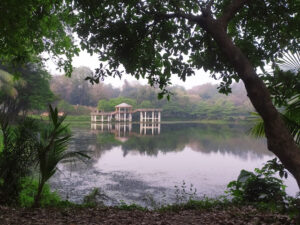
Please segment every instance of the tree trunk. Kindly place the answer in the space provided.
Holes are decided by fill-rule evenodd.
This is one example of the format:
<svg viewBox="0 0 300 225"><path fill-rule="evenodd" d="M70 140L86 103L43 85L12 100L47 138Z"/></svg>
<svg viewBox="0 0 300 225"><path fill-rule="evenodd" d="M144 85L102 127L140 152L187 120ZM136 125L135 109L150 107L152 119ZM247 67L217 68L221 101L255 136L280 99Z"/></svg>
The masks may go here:
<svg viewBox="0 0 300 225"><path fill-rule="evenodd" d="M258 113L259 113L263 120L265 125L265 132L267 139L268 149L274 153L279 158L283 164L291 173L295 178L300 189L300 149L295 142L293 138L273 104L268 90L263 82L256 73L254 68L248 59L237 46L235 46L232 40L226 32L223 24L211 17L207 17L204 22L202 21L199 25L209 33L214 39L224 55L225 55L244 83L249 98Z"/></svg>
<svg viewBox="0 0 300 225"><path fill-rule="evenodd" d="M43 181L39 182L37 195L35 196L33 206L32 204L32 208L36 208L40 206L40 201L43 188L43 187L45 183L46 182Z"/></svg>

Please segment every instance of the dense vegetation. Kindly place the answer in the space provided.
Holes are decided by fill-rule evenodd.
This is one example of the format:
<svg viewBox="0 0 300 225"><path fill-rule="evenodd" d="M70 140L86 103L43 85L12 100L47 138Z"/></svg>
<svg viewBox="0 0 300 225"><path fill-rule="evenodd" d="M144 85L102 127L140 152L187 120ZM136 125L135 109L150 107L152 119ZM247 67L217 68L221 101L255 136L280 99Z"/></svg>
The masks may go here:
<svg viewBox="0 0 300 225"><path fill-rule="evenodd" d="M39 207L41 204L43 193L48 192L52 196L47 187L46 183L57 170L57 164L64 159L76 156L88 157L86 155L76 151L66 152L67 147L71 136L69 131L63 123L65 116L59 117L57 108L54 109L49 105L49 122L38 121L30 118L22 118L12 126L4 113L0 115L0 126L3 146L0 153L0 203L14 205L29 205L23 201L27 201L27 193L35 200L31 202L30 206ZM32 185L38 187L34 192L26 193L26 189ZM33 180L36 176L36 171L38 174L37 178L38 180L37 184Z"/></svg>
<svg viewBox="0 0 300 225"><path fill-rule="evenodd" d="M187 90L179 86L172 86L169 89L173 94L170 100L156 98L159 92L159 88L153 88L146 85L142 85L137 82L130 83L125 81L121 88L114 88L110 85L103 84L92 85L84 81L85 77L93 73L92 71L84 67L74 69L71 79L61 76L54 76L51 81L51 90L64 101L59 103L59 108L64 111L72 114L76 111L74 107L67 104L91 106L98 106L98 110L107 111L114 111L116 105L125 102L131 105L135 108L163 108L162 116L163 120L175 119L184 120L230 120L243 119L249 115L249 112L254 111L247 98L242 84L234 84L232 87L232 94L226 96L217 92L217 85L208 84L197 86Z"/></svg>
<svg viewBox="0 0 300 225"><path fill-rule="evenodd" d="M63 68L69 77L73 69L71 62L74 55L78 54L79 50L73 39L74 32L79 37L81 49L98 54L100 62L96 72L87 74L90 83L97 83L108 76L120 77L126 73L137 77L147 78L150 86L160 88L160 92L143 87L132 87L126 84L120 91L105 85L99 86L107 91L100 98L98 89L81 82L79 77L86 72L78 72L77 80L66 82L71 84L70 89L66 84L62 84L61 97L68 101L62 105L99 105L100 110L111 110L114 102L127 101L137 107L162 107L169 118L200 119L232 119L246 115L243 103L239 104L208 94L200 95L196 88L196 94L178 87L170 88L171 76L175 75L183 80L192 75L199 69L210 71L213 77L221 79L219 90L224 93L230 93L233 81L243 80L249 99L263 121L260 126L267 138L269 150L277 156L296 179L300 188L300 157L299 146L295 140L299 140L299 70L283 74L276 66L276 60L287 51L299 52L299 20L299 1L285 0L259 0L171 1L136 0L132 1L90 0L43 1L39 0L2 0L0 4L0 99L2 138L0 157L0 176L1 200L10 203L17 202L22 186L22 179L30 173L31 161L36 159L40 168L40 178L38 182L38 191L35 197L35 205L39 205L43 187L48 178L55 172L57 160L62 159L61 155L50 154L51 151L62 153L69 136L59 136L64 128L60 128L61 122L57 116L52 118L46 130L35 127L32 121L24 119L20 122L16 119L22 113L24 117L28 111L44 109L46 105L55 99L49 88L48 82L51 77L43 70L41 53L47 52L55 59L59 68ZM256 192L249 198L249 187L256 187L256 181L263 186L270 181L274 191L271 196L278 194L281 202L284 196L278 180L270 179L263 170L248 174L249 179L241 185L239 179L232 187L236 188L242 187L244 192L240 196L247 200L259 197ZM158 102L153 96L157 95L161 99L165 94L169 99L171 91L174 95L171 102L162 101ZM263 69L270 63L275 74L269 74ZM285 113L281 114L274 106L285 107ZM49 113L59 115L56 109ZM35 158L31 155L39 152ZM91 89L93 94L87 95ZM258 68L263 71L260 75Z"/></svg>
<svg viewBox="0 0 300 225"><path fill-rule="evenodd" d="M150 85L154 86L158 85L162 90L158 97L162 98L165 94L169 97L169 87L172 76L177 76L183 80L195 73L197 69L203 69L210 72L213 77L223 79L218 89L224 93L229 93L232 82L242 80L247 91L247 95L256 110L263 120L269 150L279 157L288 170L294 175L300 188L300 150L289 130L274 105L269 91L267 87L269 75L265 73L265 66L269 64L274 67L275 62L287 51L297 52L299 48L299 1L254 0L179 1L113 1L105 0L100 2L76 0L76 7L79 19L75 29L81 41L81 47L91 53L97 53L101 62L96 71L96 75L88 78L93 83L98 82L108 76L121 76L126 73L138 78L140 77L147 78ZM258 68L262 70L260 75Z"/></svg>
<svg viewBox="0 0 300 225"><path fill-rule="evenodd" d="M0 84L2 87L0 90L1 114L5 113L9 118L11 120L15 119L19 113L26 115L29 110L47 110L47 105L55 100L55 96L50 89L50 85L49 83L51 75L43 68L41 64L35 63L31 63L24 66L18 65L20 66L4 66L0 64ZM17 70L18 77L16 80L12 74L16 72Z"/></svg>

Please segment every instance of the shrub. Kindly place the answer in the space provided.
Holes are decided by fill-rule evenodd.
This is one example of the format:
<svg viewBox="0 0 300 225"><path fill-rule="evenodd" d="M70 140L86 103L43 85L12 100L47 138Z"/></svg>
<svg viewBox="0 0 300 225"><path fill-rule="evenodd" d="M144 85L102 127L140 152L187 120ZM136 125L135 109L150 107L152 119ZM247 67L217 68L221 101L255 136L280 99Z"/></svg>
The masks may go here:
<svg viewBox="0 0 300 225"><path fill-rule="evenodd" d="M237 179L237 180L230 182L227 187L228 189L226 192L230 194L233 198L232 201L239 203L257 203L264 208L270 206L271 208L275 208L280 209L285 208L288 196L285 191L285 186L282 180L274 176L278 171L281 178L287 177L287 173L281 163L277 162L276 158L269 161L260 169L256 168L253 173L242 169Z"/></svg>
<svg viewBox="0 0 300 225"><path fill-rule="evenodd" d="M37 134L36 130L37 126L36 121L32 119L26 119L22 121L15 127L10 126L4 116L2 115L0 119L1 128L3 137L3 147L2 152L0 152L0 203L10 204L17 203L17 199L19 195L21 189L21 185L20 180L24 177L28 175L35 162L36 158L35 156L36 150L35 146Z"/></svg>
<svg viewBox="0 0 300 225"><path fill-rule="evenodd" d="M68 127L62 124L67 116L58 116L58 108L53 109L51 105L49 105L49 126L41 132L37 145L37 157L39 168L39 179L38 190L34 201L33 206L36 207L40 206L40 201L44 186L49 179L56 173L58 163L65 159L73 157L78 156L89 158L88 156L79 151L73 152L66 152L71 136L68 132Z"/></svg>
<svg viewBox="0 0 300 225"><path fill-rule="evenodd" d="M22 179L21 184L21 189L19 196L19 205L22 207L30 207L32 206L34 202L34 198L37 193L38 187L38 180L33 179L28 177ZM56 192L51 192L50 189L49 185L45 184L45 185L42 192L41 197L40 205L43 207L52 206L59 206L62 201L61 200L59 196Z"/></svg>

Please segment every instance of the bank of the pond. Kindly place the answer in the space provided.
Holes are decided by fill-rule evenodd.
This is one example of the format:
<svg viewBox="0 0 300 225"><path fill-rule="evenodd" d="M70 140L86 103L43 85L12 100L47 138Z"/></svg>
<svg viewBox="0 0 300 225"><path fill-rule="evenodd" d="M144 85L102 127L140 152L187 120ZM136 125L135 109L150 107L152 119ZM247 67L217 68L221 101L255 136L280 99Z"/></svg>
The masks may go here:
<svg viewBox="0 0 300 225"><path fill-rule="evenodd" d="M248 124L253 123L253 120L251 118L232 120L221 120L223 119L217 120L183 120L180 118L170 118L166 120L164 120L160 123L162 124L166 124L181 123L194 123L213 124ZM89 115L67 115L65 122L88 123L92 122L91 121L91 119ZM48 120L48 117L46 116L34 115L30 115L31 118L46 120ZM139 123L139 121L134 121L131 123Z"/></svg>
<svg viewBox="0 0 300 225"><path fill-rule="evenodd" d="M158 211L141 210L133 208L101 207L86 207L82 208L78 207L58 208L39 208L35 209L29 208L16 208L0 206L0 220L2 225L50 224L54 224L58 225L63 224L87 224L91 225L96 224L136 224L140 225L145 224L150 225L154 224L169 225L180 224L184 225L191 224L207 224L211 225L218 224L222 224L226 225L233 224L277 224L296 224L296 221L292 219L287 215L268 211L262 211L250 206L230 206L222 208L215 207L207 209L189 209Z"/></svg>

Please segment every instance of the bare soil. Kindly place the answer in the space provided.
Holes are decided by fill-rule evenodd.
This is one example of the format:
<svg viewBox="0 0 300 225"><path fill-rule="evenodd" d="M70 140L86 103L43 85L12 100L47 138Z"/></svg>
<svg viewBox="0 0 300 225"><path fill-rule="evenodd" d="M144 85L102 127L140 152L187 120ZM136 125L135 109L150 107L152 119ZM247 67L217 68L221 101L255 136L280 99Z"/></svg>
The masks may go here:
<svg viewBox="0 0 300 225"><path fill-rule="evenodd" d="M72 225L87 224L92 225L99 224L104 225L108 224L117 225L121 224L152 225L168 225L207 224L212 225L217 224L228 225L251 224L256 225L261 224L276 224L280 225L285 224L295 224L295 222L286 215L259 211L251 207L247 206L239 208L237 207L231 207L224 209L198 210L183 210L175 212L171 211L164 212L132 210L123 210L116 208L69 208L59 209L55 208L39 209L25 209L0 206L0 225L19 225L52 224L59 225L63 224Z"/></svg>

